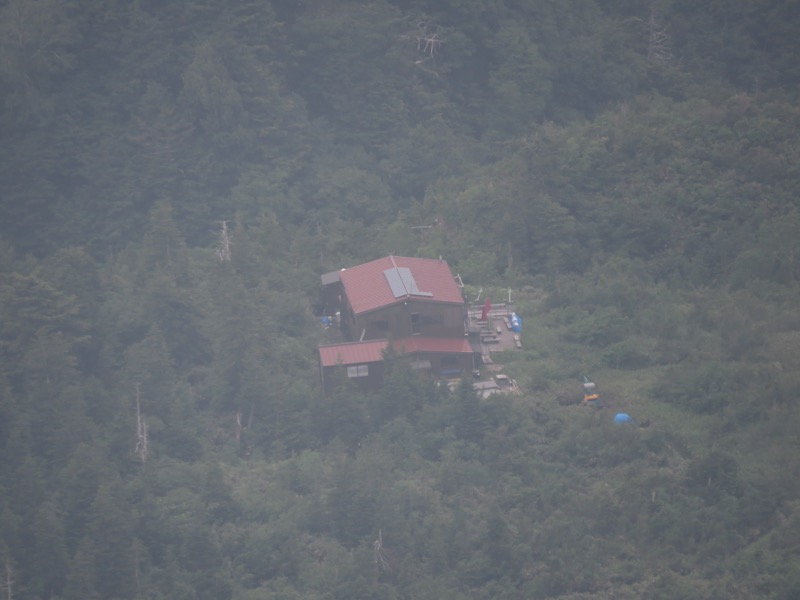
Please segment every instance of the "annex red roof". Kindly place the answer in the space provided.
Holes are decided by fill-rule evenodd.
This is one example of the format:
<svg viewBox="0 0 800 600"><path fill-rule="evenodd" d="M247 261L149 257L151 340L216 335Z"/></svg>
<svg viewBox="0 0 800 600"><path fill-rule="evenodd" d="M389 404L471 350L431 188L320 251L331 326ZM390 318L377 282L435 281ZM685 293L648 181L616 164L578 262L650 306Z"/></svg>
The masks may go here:
<svg viewBox="0 0 800 600"><path fill-rule="evenodd" d="M383 360L383 351L388 347L389 341L385 340L375 340L338 344L319 347L320 360L323 367L335 366L339 364L344 365L362 364L374 362L378 362Z"/></svg>
<svg viewBox="0 0 800 600"><path fill-rule="evenodd" d="M416 352L429 353L472 353L472 348L466 338L435 338L414 336L395 341L392 344L393 348L402 353L412 353Z"/></svg>
<svg viewBox="0 0 800 600"><path fill-rule="evenodd" d="M340 271L340 278L353 311L357 314L366 312L412 298L432 301L463 304L463 298L446 261L437 259L431 259L390 256ZM403 293L399 295L397 289L392 288L392 278ZM410 286L407 272L411 272Z"/></svg>

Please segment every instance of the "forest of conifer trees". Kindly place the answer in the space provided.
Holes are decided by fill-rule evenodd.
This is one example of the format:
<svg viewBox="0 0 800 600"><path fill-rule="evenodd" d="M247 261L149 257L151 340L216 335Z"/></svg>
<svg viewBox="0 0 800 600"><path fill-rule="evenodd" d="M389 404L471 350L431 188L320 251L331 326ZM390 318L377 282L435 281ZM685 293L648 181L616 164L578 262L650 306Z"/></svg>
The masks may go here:
<svg viewBox="0 0 800 600"><path fill-rule="evenodd" d="M800 16L791 0L690 2L686 0L386 0L325 2L318 0L0 0L0 595L11 600L531 599L794 599L800 594L800 404L800 37ZM327 397L320 388L316 350L324 335L318 319L320 274L387 255L445 257L472 297L479 291L497 298L511 290L524 323L524 350L499 357L523 393L478 398L466 380L451 392L392 356L382 390L364 395L343 383ZM597 382L607 406L600 410L578 404L585 375ZM612 419L616 411L629 412L641 426L619 427Z"/></svg>

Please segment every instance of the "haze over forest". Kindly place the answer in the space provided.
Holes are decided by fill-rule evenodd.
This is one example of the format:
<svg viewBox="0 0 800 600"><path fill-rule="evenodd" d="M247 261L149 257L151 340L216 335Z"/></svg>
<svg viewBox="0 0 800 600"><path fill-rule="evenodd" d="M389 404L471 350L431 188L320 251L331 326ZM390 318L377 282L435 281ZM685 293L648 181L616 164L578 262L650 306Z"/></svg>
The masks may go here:
<svg viewBox="0 0 800 600"><path fill-rule="evenodd" d="M792 599L800 596L800 200L800 13L790 0L525 0L339 0L0 0L0 588L4 597L46 600L137 599L360 599ZM388 255L445 257L471 299L480 292L500 301L511 291L524 324L524 349L501 358L523 393L479 400L466 384L449 394L396 358L382 391L367 396L345 386L325 397L318 376L320 274ZM607 408L579 406L585 376L597 383ZM615 412L625 411L647 427L615 425Z"/></svg>

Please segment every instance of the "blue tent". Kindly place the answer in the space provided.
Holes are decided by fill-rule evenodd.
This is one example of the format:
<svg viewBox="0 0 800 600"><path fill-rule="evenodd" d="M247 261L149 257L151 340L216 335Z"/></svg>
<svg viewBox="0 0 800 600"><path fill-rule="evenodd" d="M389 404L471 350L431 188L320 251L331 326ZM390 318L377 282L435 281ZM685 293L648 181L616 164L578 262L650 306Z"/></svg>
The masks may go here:
<svg viewBox="0 0 800 600"><path fill-rule="evenodd" d="M617 413L614 418L614 422L618 424L622 424L626 423L635 424L635 421L626 413Z"/></svg>
<svg viewBox="0 0 800 600"><path fill-rule="evenodd" d="M514 312L512 312L510 321L511 319L512 330L516 333L521 333L521 325L522 319Z"/></svg>

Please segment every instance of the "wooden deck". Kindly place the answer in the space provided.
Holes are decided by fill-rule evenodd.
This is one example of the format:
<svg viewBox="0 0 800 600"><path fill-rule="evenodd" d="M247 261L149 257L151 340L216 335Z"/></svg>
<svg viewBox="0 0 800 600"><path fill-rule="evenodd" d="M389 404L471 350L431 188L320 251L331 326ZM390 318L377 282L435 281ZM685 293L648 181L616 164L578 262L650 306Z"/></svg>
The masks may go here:
<svg viewBox="0 0 800 600"><path fill-rule="evenodd" d="M487 321L482 321L483 306L472 305L468 308L467 331L476 341L479 339L482 364L487 366L489 370L495 370L503 366L496 363L496 353L507 351L519 351L523 349L523 342L520 334L513 331L511 316L515 311L513 304L493 304L489 312Z"/></svg>

